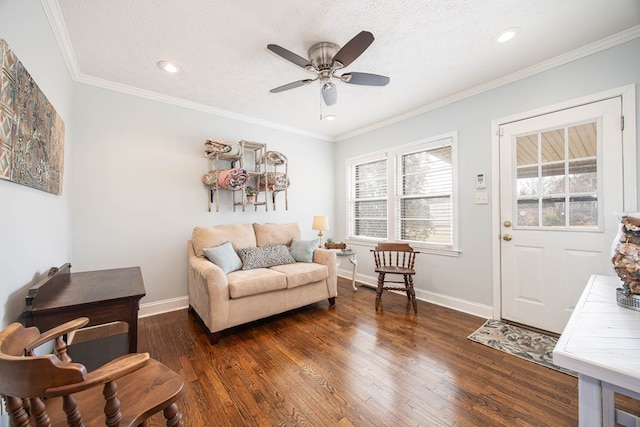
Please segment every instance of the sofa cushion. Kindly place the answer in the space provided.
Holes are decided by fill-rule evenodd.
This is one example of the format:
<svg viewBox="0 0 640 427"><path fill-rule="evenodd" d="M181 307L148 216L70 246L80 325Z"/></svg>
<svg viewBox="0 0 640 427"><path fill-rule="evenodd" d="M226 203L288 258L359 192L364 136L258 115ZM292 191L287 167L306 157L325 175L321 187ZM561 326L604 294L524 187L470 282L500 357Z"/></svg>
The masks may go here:
<svg viewBox="0 0 640 427"><path fill-rule="evenodd" d="M234 299L273 291L286 289L287 285L287 279L285 275L279 272L269 269L261 268L252 270L240 270L228 274L228 285L230 298Z"/></svg>
<svg viewBox="0 0 640 427"><path fill-rule="evenodd" d="M243 248L256 246L255 232L251 224L231 224L227 225L222 225L207 227L194 227L192 234L192 242L194 250L197 256L204 257L203 249L219 246L228 241L231 242L235 250Z"/></svg>
<svg viewBox="0 0 640 427"><path fill-rule="evenodd" d="M265 246L282 245L290 246L292 239L300 239L301 236L299 227L297 223L292 223L282 224L272 223L260 224L254 223L253 226L255 232L256 246L261 247Z"/></svg>
<svg viewBox="0 0 640 427"><path fill-rule="evenodd" d="M291 255L287 247L283 245L277 245L273 246L244 248L237 251L238 255L242 261L242 269L247 270L270 267L275 265L296 263L295 259Z"/></svg>
<svg viewBox="0 0 640 427"><path fill-rule="evenodd" d="M318 247L319 241L317 238L312 240L306 240L292 239L291 245L289 249L291 254L296 261L301 262L305 262L309 263L313 262L313 254L314 250Z"/></svg>
<svg viewBox="0 0 640 427"><path fill-rule="evenodd" d="M282 265L271 267L270 270L276 271L285 275L288 289L316 282L328 278L328 268L324 265L312 263L305 263L299 262L294 264Z"/></svg>
<svg viewBox="0 0 640 427"><path fill-rule="evenodd" d="M204 248L203 250L205 257L218 266L226 273L241 269L243 264L230 242L228 241L219 246L211 248Z"/></svg>

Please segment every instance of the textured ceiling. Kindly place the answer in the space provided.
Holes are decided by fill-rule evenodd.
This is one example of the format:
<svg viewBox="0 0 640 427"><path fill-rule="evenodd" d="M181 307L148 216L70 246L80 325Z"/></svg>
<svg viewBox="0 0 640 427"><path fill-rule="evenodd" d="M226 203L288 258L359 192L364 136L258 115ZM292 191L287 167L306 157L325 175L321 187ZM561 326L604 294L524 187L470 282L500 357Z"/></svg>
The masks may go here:
<svg viewBox="0 0 640 427"><path fill-rule="evenodd" d="M639 37L640 1L636 0L358 0L118 0L98 1L76 0L42 0L75 80L168 100L228 116L332 139L341 139L401 116L407 116L435 105L522 75L579 49L596 49L611 40ZM385 87L368 87L338 83L338 102L332 107L321 106L319 82L277 94L270 93L268 89L315 76L267 50L267 44L275 43L306 58L310 46L319 41L330 41L342 46L363 29L375 35L374 43L345 70L388 75L392 81ZM520 35L509 43L497 44L492 38L507 27L520 27ZM182 72L171 76L156 67L158 61L168 59L180 64ZM338 116L334 121L320 120L321 107L323 113Z"/></svg>

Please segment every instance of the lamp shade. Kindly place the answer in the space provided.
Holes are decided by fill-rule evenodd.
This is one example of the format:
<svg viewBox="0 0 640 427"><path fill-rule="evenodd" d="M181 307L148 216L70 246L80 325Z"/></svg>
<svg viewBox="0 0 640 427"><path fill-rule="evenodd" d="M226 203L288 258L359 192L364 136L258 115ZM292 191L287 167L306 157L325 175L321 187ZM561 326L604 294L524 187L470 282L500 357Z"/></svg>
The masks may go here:
<svg viewBox="0 0 640 427"><path fill-rule="evenodd" d="M328 222L328 217L326 216L314 216L313 220L312 229L315 230L327 230L329 229Z"/></svg>

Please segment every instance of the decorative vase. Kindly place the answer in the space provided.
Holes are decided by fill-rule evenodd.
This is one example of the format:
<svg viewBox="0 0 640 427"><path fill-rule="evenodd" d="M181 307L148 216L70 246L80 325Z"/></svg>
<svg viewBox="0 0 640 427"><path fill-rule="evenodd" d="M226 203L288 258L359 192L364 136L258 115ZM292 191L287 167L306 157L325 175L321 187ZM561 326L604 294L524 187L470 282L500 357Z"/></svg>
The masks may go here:
<svg viewBox="0 0 640 427"><path fill-rule="evenodd" d="M249 204L253 204L255 200L255 196L253 195L247 195L246 198L247 203Z"/></svg>
<svg viewBox="0 0 640 427"><path fill-rule="evenodd" d="M612 247L612 263L617 274L623 283L622 291L626 297L632 294L640 294L640 213L630 213L622 212L616 214L620 224L617 234Z"/></svg>

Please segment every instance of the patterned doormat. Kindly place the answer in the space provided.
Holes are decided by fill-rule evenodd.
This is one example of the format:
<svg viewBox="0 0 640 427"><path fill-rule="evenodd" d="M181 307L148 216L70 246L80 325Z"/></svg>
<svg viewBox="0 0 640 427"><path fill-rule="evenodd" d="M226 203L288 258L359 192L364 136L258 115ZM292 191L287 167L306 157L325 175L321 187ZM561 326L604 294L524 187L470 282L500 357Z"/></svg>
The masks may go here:
<svg viewBox="0 0 640 427"><path fill-rule="evenodd" d="M554 348L557 343L557 338L528 330L496 320L487 320L483 326L467 337L471 340L504 352L542 365L547 367L570 375L577 376L575 372L560 367L552 363L552 353Z"/></svg>

